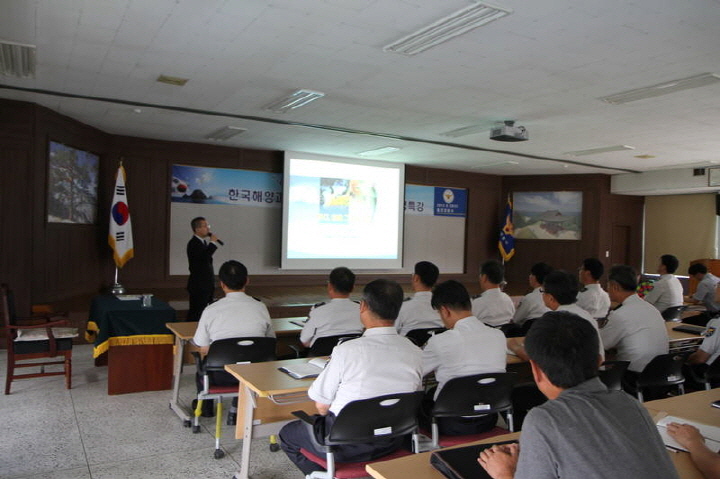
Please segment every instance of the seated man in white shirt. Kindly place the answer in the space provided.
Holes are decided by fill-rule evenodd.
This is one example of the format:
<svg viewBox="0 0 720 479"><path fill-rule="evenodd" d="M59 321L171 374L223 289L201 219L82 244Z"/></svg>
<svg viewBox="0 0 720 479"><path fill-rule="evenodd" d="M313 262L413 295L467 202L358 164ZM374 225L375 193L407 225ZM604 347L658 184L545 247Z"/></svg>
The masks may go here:
<svg viewBox="0 0 720 479"><path fill-rule="evenodd" d="M702 377L707 367L715 361L720 355L720 332L717 331L720 329L720 316L710 320L704 333L703 334L704 338L702 343L699 348L688 357L687 364L694 369L697 376ZM691 386L702 389L705 385L696 384L692 380ZM687 382L690 378L685 377Z"/></svg>
<svg viewBox="0 0 720 479"><path fill-rule="evenodd" d="M691 296L685 298L686 301L693 304L701 304L705 306L706 312L698 312L695 315L683 317L683 322L703 326L707 325L711 318L716 317L720 311L720 303L716 302L715 292L720 279L709 272L706 266L700 263L697 263L690 266L688 270L688 276L698 281L696 292Z"/></svg>
<svg viewBox="0 0 720 479"><path fill-rule="evenodd" d="M433 372L438 382L437 391L429 391L424 404L425 415L429 416L433 403L448 380L459 377L477 374L505 372L506 364L506 339L501 330L489 327L472 315L470 297L465 287L457 281L451 280L435 286L432 296L432 305L439 313L448 330L430 338L423 352L423 376ZM497 414L492 414L469 418L438 418L438 424L441 434L452 435L475 434L492 429L497 421Z"/></svg>
<svg viewBox="0 0 720 479"><path fill-rule="evenodd" d="M602 262L595 258L588 258L583 261L583 265L579 268L579 278L584 287L578 292L577 301L577 305L588 312L594 318L599 319L607 316L611 304L608 293L602 289L599 280L605 270Z"/></svg>
<svg viewBox="0 0 720 479"><path fill-rule="evenodd" d="M533 291L525 295L520 302L514 314L512 322L519 326L523 326L527 320L535 319L540 317L549 310L544 304L540 290L545 278L554 268L545 263L540 262L532 266L528 279L529 284Z"/></svg>
<svg viewBox="0 0 720 479"><path fill-rule="evenodd" d="M310 311L308 318L300 334L300 341L306 347L310 347L318 338L346 334L357 334L362 333L363 329L360 319L359 304L348 298L353 289L356 275L349 269L345 267L337 267L330 272L327 290L330 299L329 303L324 302L314 305Z"/></svg>
<svg viewBox="0 0 720 479"><path fill-rule="evenodd" d="M497 261L491 260L481 264L480 277L480 287L482 292L480 296L472 300L472 312L474 316L486 324L493 327L498 327L510 323L515 312L515 308L511 298L500 289L500 285L504 280L504 266Z"/></svg>
<svg viewBox="0 0 720 479"><path fill-rule="evenodd" d="M414 271L411 280L412 287L415 292L412 298L409 298L404 301L397 319L394 326L400 335L405 336L411 331L415 329L440 328L444 326L437 312L433 310L431 304L432 288L435 284L439 276L439 270L436 265L428 261L422 261L415 264Z"/></svg>
<svg viewBox="0 0 720 479"><path fill-rule="evenodd" d="M683 306L683 288L680 282L674 274L679 265L678 259L672 255L667 254L661 256L657 272L661 275L659 279L653 283L653 288L645 295L644 300L656 307L659 312L663 313L667 308L679 306Z"/></svg>
<svg viewBox="0 0 720 479"><path fill-rule="evenodd" d="M224 263L221 267L218 274L221 288L225 294L225 297L209 305L203 310L193 341L195 345L199 347L202 355L207 354L210 344L217 340L238 337L275 337L267 307L259 300L245 294L245 288L249 282L247 268L240 262L233 260ZM237 380L228 373L224 372L213 372L213 383L220 385L230 385L237 384ZM203 401L203 417L210 417L214 416L212 400ZM202 389L202 377L198 376L198 392ZM232 423L234 419L232 410L227 422Z"/></svg>
<svg viewBox="0 0 720 479"><path fill-rule="evenodd" d="M335 348L330 361L309 389L308 396L314 400L319 414L316 426L328 431L336 417L348 402L390 394L418 391L421 387L422 365L421 350L409 340L398 335L393 325L403 301L403 292L400 286L393 281L378 279L367 284L364 289L360 309L360 317L366 329L362 337L342 343ZM314 447L307 424L295 420L283 427L280 432L281 446L292 462L306 475L323 469L300 453L301 447L324 458L324 452ZM391 453L400 447L403 439L378 440L372 443L339 446L334 456L338 462L350 462L365 461Z"/></svg>

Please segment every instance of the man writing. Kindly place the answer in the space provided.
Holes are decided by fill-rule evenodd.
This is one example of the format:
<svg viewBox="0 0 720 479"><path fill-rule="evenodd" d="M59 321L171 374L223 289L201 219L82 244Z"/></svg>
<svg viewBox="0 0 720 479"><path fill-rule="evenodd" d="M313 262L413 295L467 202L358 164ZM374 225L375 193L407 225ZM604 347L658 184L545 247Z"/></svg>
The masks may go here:
<svg viewBox="0 0 720 479"><path fill-rule="evenodd" d="M479 462L492 478L586 478L678 479L677 474L654 424L646 409L636 400L622 391L608 391L598 377L598 334L587 321L569 312L549 312L537 321L529 331L525 343L536 384L549 401L531 410L525 419L519 445L496 445L480 454Z"/></svg>
<svg viewBox="0 0 720 479"><path fill-rule="evenodd" d="M194 235L189 241L186 249L190 274L188 279L187 288L189 296L189 308L186 321L198 321L205 307L212 302L214 293L214 273L212 257L218 247L222 243L215 234L210 233L208 224L204 217L196 217L190 222Z"/></svg>
<svg viewBox="0 0 720 479"><path fill-rule="evenodd" d="M411 392L420 389L422 368L421 350L406 338L398 335L393 324L399 312L403 299L403 292L400 286L393 281L378 279L367 284L364 289L360 309L360 317L366 329L362 337L342 343L334 348L331 360L309 389L308 396L315 401L321 427L328 431L336 417L349 402L389 394ZM310 437L311 433L302 421L294 421L280 429L281 447L293 463L306 475L323 469L300 453L301 447L323 457L324 452L317 450ZM349 462L370 460L392 452L400 447L402 440L390 439L370 443L339 446L335 454L337 462Z"/></svg>

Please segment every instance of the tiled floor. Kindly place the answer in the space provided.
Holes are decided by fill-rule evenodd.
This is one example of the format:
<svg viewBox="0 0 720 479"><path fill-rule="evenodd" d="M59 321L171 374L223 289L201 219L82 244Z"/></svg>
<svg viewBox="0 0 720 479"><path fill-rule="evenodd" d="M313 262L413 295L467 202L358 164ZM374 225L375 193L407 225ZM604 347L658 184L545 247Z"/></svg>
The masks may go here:
<svg viewBox="0 0 720 479"><path fill-rule="evenodd" d="M202 432L194 435L168 407L170 391L149 392L112 396L107 396L107 367L94 367L91 345L80 345L73 349L73 389L65 390L63 376L14 381L9 396L0 396L0 479L34 478L43 479L229 478L238 470L242 440L234 440L234 427L225 427L222 442L226 455L223 459L213 460L214 442L214 419L201 418ZM303 476L281 452L271 453L264 439L253 440L250 470L251 476L272 479L297 479ZM188 406L194 391L194 367L186 366L182 377L181 402ZM3 385L5 379L6 353L0 351L0 365Z"/></svg>

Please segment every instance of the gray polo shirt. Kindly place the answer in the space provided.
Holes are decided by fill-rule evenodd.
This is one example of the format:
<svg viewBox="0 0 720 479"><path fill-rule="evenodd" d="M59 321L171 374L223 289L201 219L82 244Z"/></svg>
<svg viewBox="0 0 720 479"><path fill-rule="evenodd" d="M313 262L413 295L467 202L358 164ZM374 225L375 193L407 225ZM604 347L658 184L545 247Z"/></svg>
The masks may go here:
<svg viewBox="0 0 720 479"><path fill-rule="evenodd" d="M645 408L635 399L621 391L608 391L597 377L561 392L559 397L532 409L525 419L520 439L520 454L515 479L573 478L594 479L615 479L619 478L648 479L677 479L678 475L653 422Z"/></svg>

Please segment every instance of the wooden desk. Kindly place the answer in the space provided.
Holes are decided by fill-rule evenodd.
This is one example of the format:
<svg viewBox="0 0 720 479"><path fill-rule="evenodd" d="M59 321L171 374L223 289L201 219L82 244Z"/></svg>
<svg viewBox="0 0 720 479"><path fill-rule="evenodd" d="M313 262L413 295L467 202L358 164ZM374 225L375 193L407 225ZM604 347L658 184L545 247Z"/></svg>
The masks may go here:
<svg viewBox="0 0 720 479"><path fill-rule="evenodd" d="M294 419L290 412L301 409L310 412L314 410L314 402L307 397L307 392L314 379L297 380L277 369L283 365L308 362L307 358L276 361L248 364L236 364L226 365L225 369L239 380L240 384L238 403L238 420L236 428L236 438L242 438L241 469L234 477L238 479L248 479L251 439L255 437L276 433L281 426Z"/></svg>
<svg viewBox="0 0 720 479"><path fill-rule="evenodd" d="M175 335L175 346L173 364L173 381L172 394L169 406L183 421L185 427L191 427L191 414L178 404L180 380L183 363L185 344L193 338L199 322L176 322L166 324L167 328ZM294 338L298 336L302 327L294 323L305 319L305 317L288 317L286 318L277 318L271 319L272 324L278 338Z"/></svg>
<svg viewBox="0 0 720 479"><path fill-rule="evenodd" d="M714 426L720 427L720 409L711 406L712 401L720 400L720 389L714 389L707 391L701 391L659 400L649 401L644 404L653 417L661 413ZM690 454L684 452L670 453L670 455L681 478L686 479L702 479L703 477L692 462Z"/></svg>
<svg viewBox="0 0 720 479"><path fill-rule="evenodd" d="M703 341L704 337L698 334L688 333L673 330L673 328L681 325L684 323L670 322L666 322L666 326L669 339L669 347L671 353L692 352L696 350Z"/></svg>
<svg viewBox="0 0 720 479"><path fill-rule="evenodd" d="M644 405L653 417L660 412L715 426L720 426L720 409L711 407L710 403L720 398L720 388L708 391L703 391L660 400L646 402ZM408 476L417 479L444 479L444 476L430 465L430 451L389 461L378 462L366 466L366 471L373 477L377 479L403 479ZM702 479L702 476L692 462L689 454L682 452L668 452L679 474L682 479ZM520 438L520 433L513 433L476 442L471 444L493 443Z"/></svg>

